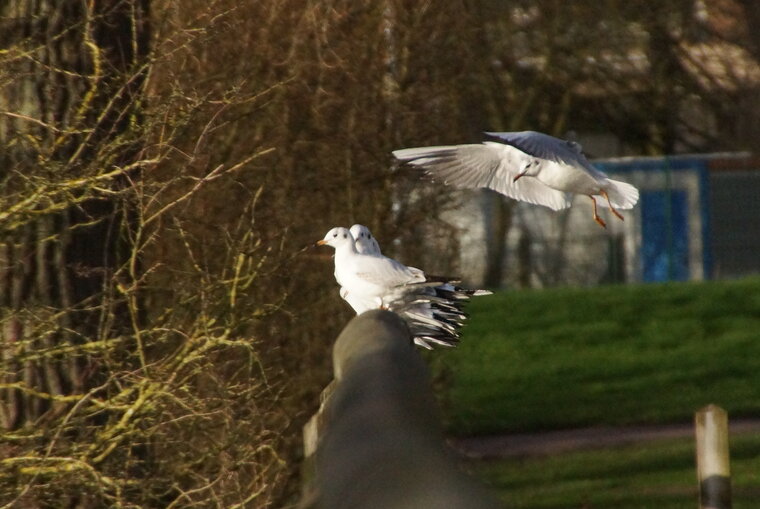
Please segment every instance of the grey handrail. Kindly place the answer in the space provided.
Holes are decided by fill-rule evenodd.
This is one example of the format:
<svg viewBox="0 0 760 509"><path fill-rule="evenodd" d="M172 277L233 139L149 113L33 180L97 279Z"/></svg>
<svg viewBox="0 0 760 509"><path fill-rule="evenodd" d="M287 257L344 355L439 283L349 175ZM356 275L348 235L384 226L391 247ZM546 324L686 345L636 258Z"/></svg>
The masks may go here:
<svg viewBox="0 0 760 509"><path fill-rule="evenodd" d="M317 443L307 444L307 453L316 447L312 490L304 499L304 506L328 509L472 508L481 509L502 507L489 492L460 472L454 459L446 450L425 363L415 349L405 322L395 314L387 311L371 311L354 318L338 337L333 349L335 383L320 412L305 429L305 436Z"/></svg>

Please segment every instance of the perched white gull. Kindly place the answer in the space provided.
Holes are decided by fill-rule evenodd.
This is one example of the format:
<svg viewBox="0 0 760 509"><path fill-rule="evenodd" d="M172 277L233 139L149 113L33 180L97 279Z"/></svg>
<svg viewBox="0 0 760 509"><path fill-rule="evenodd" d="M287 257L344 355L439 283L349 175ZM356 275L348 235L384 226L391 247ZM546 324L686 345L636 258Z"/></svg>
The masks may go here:
<svg viewBox="0 0 760 509"><path fill-rule="evenodd" d="M430 342L452 346L459 341L459 331L467 317L462 305L472 296L490 295L492 292L485 290L469 290L449 282L441 285L430 287L424 287L419 293L408 299L403 306L396 305L400 314L405 317L416 339L423 339ZM378 242L367 227L356 223L349 229L356 240L357 250L369 254L380 255L381 251ZM421 345L430 348L426 343Z"/></svg>
<svg viewBox="0 0 760 509"><path fill-rule="evenodd" d="M619 219L624 219L618 210L632 209L638 201L639 193L635 187L626 183L610 179L606 174L592 166L583 154L579 144L534 131L521 132L484 133L496 141L485 141L481 144L471 144L410 148L393 151L393 155L400 161L422 169L435 180L460 188L474 188L487 187L514 199L544 206L557 210L569 208L574 193L589 196L593 203L593 218L600 226L607 227L597 212L597 204L609 208ZM596 195L604 198L597 203Z"/></svg>
<svg viewBox="0 0 760 509"><path fill-rule="evenodd" d="M358 252L364 254L377 255L382 254L377 240L372 235L368 227L360 224L355 224L350 228L350 232L355 240L356 247Z"/></svg>
<svg viewBox="0 0 760 509"><path fill-rule="evenodd" d="M372 236L371 232L366 226L359 224L355 224L349 230L355 241L356 250L361 254L374 255L380 255L381 253L378 242ZM376 301L372 298L367 298L355 293L349 293L345 287L340 287L340 296L356 311L357 315L369 310L377 308Z"/></svg>
<svg viewBox="0 0 760 509"><path fill-rule="evenodd" d="M434 344L453 346L459 341L458 331L466 317L462 310L462 302L467 300L470 295L483 295L491 292L465 290L453 285L451 278L438 278L426 276L420 269L409 267L382 255L376 242L376 254L363 254L358 251L356 242L348 229L337 227L330 230L317 245L329 245L335 248L335 279L341 286L340 294L352 307L359 314L370 309L384 308L395 312L405 318L413 335L415 343L428 349ZM354 231L365 234L365 239L371 238L369 230L360 225L355 225Z"/></svg>
<svg viewBox="0 0 760 509"><path fill-rule="evenodd" d="M412 267L408 267L390 258L383 256L362 254L357 251L354 238L346 227L334 227L316 245L329 245L335 249L335 269L334 274L337 282L350 293L371 300L374 304L374 308L386 307L386 300L407 290L411 291L410 286L427 282L425 275L421 270Z"/></svg>

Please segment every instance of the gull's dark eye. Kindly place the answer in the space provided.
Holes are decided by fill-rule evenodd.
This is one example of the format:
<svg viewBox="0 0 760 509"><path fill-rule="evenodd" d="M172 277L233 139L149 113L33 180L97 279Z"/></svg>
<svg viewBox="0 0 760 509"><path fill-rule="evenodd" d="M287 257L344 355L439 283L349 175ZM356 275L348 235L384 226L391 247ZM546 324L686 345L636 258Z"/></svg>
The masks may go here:
<svg viewBox="0 0 760 509"><path fill-rule="evenodd" d="M372 238L371 234L368 233L367 236L368 239L371 239Z"/></svg>
<svg viewBox="0 0 760 509"><path fill-rule="evenodd" d="M344 233L343 236L343 238L347 238L347 234Z"/></svg>
<svg viewBox="0 0 760 509"><path fill-rule="evenodd" d="M336 231L333 235L334 239L335 238L339 235L338 234Z"/></svg>

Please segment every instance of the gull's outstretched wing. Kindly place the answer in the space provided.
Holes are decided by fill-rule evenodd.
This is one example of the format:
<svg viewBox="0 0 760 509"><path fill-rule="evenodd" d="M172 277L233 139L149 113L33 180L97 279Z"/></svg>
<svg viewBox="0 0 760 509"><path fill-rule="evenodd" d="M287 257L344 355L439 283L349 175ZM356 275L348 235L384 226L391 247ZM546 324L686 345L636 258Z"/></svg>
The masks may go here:
<svg viewBox="0 0 760 509"><path fill-rule="evenodd" d="M554 210L561 210L570 206L571 200L566 193L550 188L536 179L526 178L513 182L514 177L518 175L525 166L531 163L533 157L512 146L487 141L484 144L473 144L411 148L393 151L393 154L398 160L422 169L435 180L459 188L489 188L514 199L548 207Z"/></svg>
<svg viewBox="0 0 760 509"><path fill-rule="evenodd" d="M505 144L512 146L525 153L534 157L554 162L584 169L598 179L607 178L606 174L592 166L583 153L581 147L578 143L561 139L542 133L534 131L522 131L520 132L486 132L485 134Z"/></svg>

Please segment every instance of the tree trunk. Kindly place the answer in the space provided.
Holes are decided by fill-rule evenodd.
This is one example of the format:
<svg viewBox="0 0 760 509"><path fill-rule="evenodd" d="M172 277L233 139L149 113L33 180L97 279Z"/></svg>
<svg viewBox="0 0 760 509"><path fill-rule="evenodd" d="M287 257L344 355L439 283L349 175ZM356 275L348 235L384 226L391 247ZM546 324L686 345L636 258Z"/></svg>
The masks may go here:
<svg viewBox="0 0 760 509"><path fill-rule="evenodd" d="M71 2L28 0L2 5L0 12L6 21L0 36L7 53L2 62L0 108L7 113L0 120L0 176L3 204L23 205L26 198L36 197L35 201L0 220L0 318L2 322L0 388L0 427L15 429L57 417L69 404L64 395L80 394L97 384L99 369L89 357L69 348L120 335L126 324L123 307L113 298L112 277L125 258L125 245L121 233L130 209L123 198L124 176L102 177L130 163L140 148L126 134L137 120L144 75L141 65L148 49L147 0Z"/></svg>
<svg viewBox="0 0 760 509"><path fill-rule="evenodd" d="M490 226L487 230L487 261L484 282L485 286L492 288L498 288L502 286L504 274L504 265L506 261L506 238L512 219L513 202L497 193L489 193L489 210L488 219Z"/></svg>

